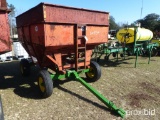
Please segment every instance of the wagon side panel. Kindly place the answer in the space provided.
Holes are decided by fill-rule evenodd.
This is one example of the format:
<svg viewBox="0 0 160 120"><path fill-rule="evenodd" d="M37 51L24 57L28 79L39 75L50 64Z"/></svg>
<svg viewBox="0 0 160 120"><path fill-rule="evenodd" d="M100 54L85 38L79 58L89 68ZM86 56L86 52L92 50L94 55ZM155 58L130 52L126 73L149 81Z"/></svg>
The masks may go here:
<svg viewBox="0 0 160 120"><path fill-rule="evenodd" d="M52 46L56 47L56 46L60 48L60 47L64 47L66 46L68 47L69 45L73 45L73 38L74 40L73 35L74 37L73 32L73 25L63 25L49 24L45 24L45 46Z"/></svg>
<svg viewBox="0 0 160 120"><path fill-rule="evenodd" d="M45 51L44 44L44 25L42 24L33 24L35 25L22 26L18 28L18 32L19 38L23 46L29 54L31 56L33 56L37 58L39 62L41 62L44 56L44 49Z"/></svg>
<svg viewBox="0 0 160 120"><path fill-rule="evenodd" d="M108 27L104 26L88 26L87 29L86 33L87 31L86 36L88 39L87 43L90 44L99 44L104 43L108 41L108 36L107 35L108 31Z"/></svg>
<svg viewBox="0 0 160 120"><path fill-rule="evenodd" d="M29 30L30 30L29 27L30 26L24 26L26 27L22 26L21 27L17 27L19 28L17 29L19 38L20 41L23 46L29 54L31 56L35 56L35 55L32 44L30 37L31 38Z"/></svg>
<svg viewBox="0 0 160 120"><path fill-rule="evenodd" d="M74 34L74 25L62 25L50 24L46 24L45 27L45 46L63 47L67 47L70 46L74 47L74 38L75 40L74 36L75 32ZM90 45L90 44L97 45L102 43L107 42L108 38L107 34L108 32L108 27L104 26L87 26L86 34L87 40L87 44ZM79 34L79 36L83 35L81 34L83 30L81 29L78 34Z"/></svg>
<svg viewBox="0 0 160 120"><path fill-rule="evenodd" d="M27 26L31 24L38 23L40 23L44 21L43 10L43 6L39 5L33 8L18 16L16 18L17 27L20 27L26 25Z"/></svg>
<svg viewBox="0 0 160 120"><path fill-rule="evenodd" d="M109 16L107 12L103 12L90 10L74 8L70 7L60 6L45 4L44 7L45 5L44 9L44 13L45 17L44 17L46 22L54 22L52 21L59 23L75 23L92 24L103 25L107 25L109 24L108 21Z"/></svg>
<svg viewBox="0 0 160 120"><path fill-rule="evenodd" d="M45 35L44 30L44 24L34 24L30 26L30 33L29 33L31 37L30 38L31 42L38 45L43 45L44 46L45 39L44 38L44 33Z"/></svg>
<svg viewBox="0 0 160 120"><path fill-rule="evenodd" d="M0 53L11 51L11 44L9 30L8 18L8 14L6 13L4 13L0 11L0 47L1 45L0 49Z"/></svg>

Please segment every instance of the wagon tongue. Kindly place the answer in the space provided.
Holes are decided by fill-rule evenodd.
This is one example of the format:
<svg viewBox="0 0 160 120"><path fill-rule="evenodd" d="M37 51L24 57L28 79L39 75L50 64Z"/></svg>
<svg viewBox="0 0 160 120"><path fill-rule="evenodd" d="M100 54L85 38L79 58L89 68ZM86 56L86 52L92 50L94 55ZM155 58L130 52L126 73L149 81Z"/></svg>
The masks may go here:
<svg viewBox="0 0 160 120"><path fill-rule="evenodd" d="M123 119L125 117L126 113L123 109L122 110L121 108L117 110L117 112Z"/></svg>
<svg viewBox="0 0 160 120"><path fill-rule="evenodd" d="M86 81L82 79L76 71L68 71L73 78L73 75L76 79L77 80L83 85L93 94L102 102L114 112L119 115L120 115L120 117L124 118L126 114L126 113L123 109L119 108L118 109L114 103L110 101L101 94L94 88L89 84L85 82Z"/></svg>
<svg viewBox="0 0 160 120"><path fill-rule="evenodd" d="M120 117L124 118L126 114L126 112L121 108L117 108L113 102L109 101L109 103L107 105L109 108L113 110L113 112L114 112L119 115L120 115Z"/></svg>

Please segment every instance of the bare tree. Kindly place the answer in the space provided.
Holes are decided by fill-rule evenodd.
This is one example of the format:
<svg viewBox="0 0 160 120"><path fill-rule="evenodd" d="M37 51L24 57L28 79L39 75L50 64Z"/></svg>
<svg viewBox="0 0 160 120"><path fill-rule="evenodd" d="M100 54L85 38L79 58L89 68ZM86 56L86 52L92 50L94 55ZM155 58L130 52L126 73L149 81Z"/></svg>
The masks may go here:
<svg viewBox="0 0 160 120"><path fill-rule="evenodd" d="M13 35L17 33L16 25L15 16L15 8L13 4L8 4L8 7L11 11L8 16L9 16L9 20L10 30L11 37L13 37Z"/></svg>

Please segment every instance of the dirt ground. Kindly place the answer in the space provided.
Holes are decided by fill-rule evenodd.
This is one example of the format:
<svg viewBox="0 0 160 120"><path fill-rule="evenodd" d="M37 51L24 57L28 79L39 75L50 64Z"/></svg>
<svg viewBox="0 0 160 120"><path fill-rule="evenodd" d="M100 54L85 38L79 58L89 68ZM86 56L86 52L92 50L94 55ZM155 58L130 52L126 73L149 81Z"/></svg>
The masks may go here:
<svg viewBox="0 0 160 120"><path fill-rule="evenodd" d="M19 61L8 62L0 63L0 93L2 100L3 104L3 108L5 120L120 120L121 118L112 113L108 108L91 93L83 86L78 82L73 80L59 84L54 85L53 94L52 96L46 99L42 99L40 96L37 84L36 83L36 77L38 73L38 68L32 66L31 75L32 76L25 78L21 76L19 66ZM137 68L134 68L135 57L128 57L124 60L120 58L118 62L114 59L110 59L109 63L102 58L99 63L102 71L102 76L97 82L89 83L108 99L114 102L116 106L124 109L128 113L124 119L125 120L159 120L160 116L160 57L152 57L149 65L148 62L148 58L142 57L138 58ZM84 75L81 76L84 77Z"/></svg>

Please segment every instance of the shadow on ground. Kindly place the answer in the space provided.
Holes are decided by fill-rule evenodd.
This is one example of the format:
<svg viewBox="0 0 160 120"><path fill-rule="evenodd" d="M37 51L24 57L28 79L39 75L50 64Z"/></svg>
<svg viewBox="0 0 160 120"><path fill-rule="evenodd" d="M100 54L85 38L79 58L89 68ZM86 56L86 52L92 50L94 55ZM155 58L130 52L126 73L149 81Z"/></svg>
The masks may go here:
<svg viewBox="0 0 160 120"><path fill-rule="evenodd" d="M14 89L13 92L18 95L22 97L37 99L41 98L40 97L38 92L37 85L35 83L38 72L38 68L33 66L32 68L31 66L31 73L29 77L23 77L20 72L19 63L19 61L12 61L10 62L4 62L0 63L0 89L5 89L12 88Z"/></svg>
<svg viewBox="0 0 160 120"><path fill-rule="evenodd" d="M93 58L92 60L98 62L99 65L105 67L116 67L120 65L121 64L134 64L129 62L128 61L128 60L133 59L135 58L127 57L125 59L121 58L118 58L118 61L116 58L112 58L108 60L103 59L103 57L98 61L97 61Z"/></svg>
<svg viewBox="0 0 160 120"><path fill-rule="evenodd" d="M102 56L98 61L96 58L92 58L92 60L97 62L100 66L107 67L122 67L122 66L126 68L127 66L124 66L122 65L126 64L124 65L132 65L133 63L133 66L128 66L128 69L129 68L133 68L135 67L136 57L137 56L126 56L125 58L123 57L119 57L118 59L115 57L110 57L109 60L105 60L104 56ZM141 57L143 56L138 56L137 60L137 64L148 64L149 60L149 58L150 57L146 56ZM154 58L153 60L151 56L150 61L151 62L155 61ZM139 59L141 59L141 61L143 60L143 63L142 61L141 63Z"/></svg>
<svg viewBox="0 0 160 120"><path fill-rule="evenodd" d="M42 97L40 94L39 89L36 83L36 78L39 72L39 69L36 67L31 67L31 75L27 77L23 77L20 72L19 63L19 61L13 61L11 62L6 62L0 63L0 89L4 90L6 89L13 88L13 92L17 95L21 97L33 99L42 99ZM63 87L61 85L67 82L69 82L72 80L68 79L70 80L59 81L55 81L54 83L54 87L55 87L62 91L72 95L90 104L94 105L94 106L104 110L107 111L111 112L111 114L115 115L117 115L108 108L104 105L102 105L96 102L90 100L78 94Z"/></svg>
<svg viewBox="0 0 160 120"><path fill-rule="evenodd" d="M119 115L115 112L117 111L113 111L109 108L108 108L104 105L102 105L96 102L90 100L78 94L63 87L61 85L65 84L67 82L73 81L69 79L68 80L62 81L55 81L54 83L54 87L58 88L58 89L71 95L77 97L77 98L86 102L95 106L96 107L97 107L105 111L107 111L111 113L113 115L118 117ZM85 80L87 79L82 78Z"/></svg>

